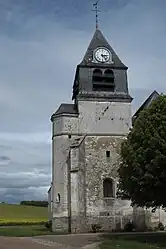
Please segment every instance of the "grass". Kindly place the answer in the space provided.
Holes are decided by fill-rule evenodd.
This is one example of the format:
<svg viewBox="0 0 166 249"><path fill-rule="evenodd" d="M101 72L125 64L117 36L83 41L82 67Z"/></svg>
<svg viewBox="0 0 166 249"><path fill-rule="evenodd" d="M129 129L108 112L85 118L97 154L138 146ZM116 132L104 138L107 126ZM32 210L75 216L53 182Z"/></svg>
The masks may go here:
<svg viewBox="0 0 166 249"><path fill-rule="evenodd" d="M43 235L49 235L53 234L50 230L46 228L44 224L40 224L48 221L48 209L44 207L38 207L22 205L10 204L0 204L0 236L22 237L29 237Z"/></svg>
<svg viewBox="0 0 166 249"><path fill-rule="evenodd" d="M22 205L10 204L0 204L0 225L15 224L21 224L26 223L24 224L32 223L36 224L39 223L44 222L48 220L48 209L45 207L38 207Z"/></svg>
<svg viewBox="0 0 166 249"><path fill-rule="evenodd" d="M47 235L54 234L46 228L45 229L44 225L30 225L28 226L18 226L4 227L0 227L0 236L4 236L19 237L29 237L41 235Z"/></svg>
<svg viewBox="0 0 166 249"><path fill-rule="evenodd" d="M112 240L114 241L107 241L103 243L100 247L102 249L119 249L117 248L122 249L159 249L159 247L155 245L146 244L142 245L144 244L137 242L125 241L121 240L123 241L116 241Z"/></svg>
<svg viewBox="0 0 166 249"><path fill-rule="evenodd" d="M104 240L104 242L100 245L100 249L145 249L162 249L166 248L166 234L165 232L161 233L156 233L151 233L133 234L135 233L128 235L130 234L120 235L107 235L103 236Z"/></svg>

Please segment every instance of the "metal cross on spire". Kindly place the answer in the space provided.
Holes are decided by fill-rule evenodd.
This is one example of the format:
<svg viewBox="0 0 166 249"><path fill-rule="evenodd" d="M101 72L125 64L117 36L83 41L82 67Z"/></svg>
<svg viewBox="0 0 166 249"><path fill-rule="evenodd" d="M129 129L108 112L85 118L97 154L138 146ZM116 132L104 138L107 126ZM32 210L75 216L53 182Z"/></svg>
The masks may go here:
<svg viewBox="0 0 166 249"><path fill-rule="evenodd" d="M98 13L101 12L98 7L99 1L101 0L97 0L96 3L93 4L94 9L92 10L96 12L96 29L98 29L99 23L98 17Z"/></svg>

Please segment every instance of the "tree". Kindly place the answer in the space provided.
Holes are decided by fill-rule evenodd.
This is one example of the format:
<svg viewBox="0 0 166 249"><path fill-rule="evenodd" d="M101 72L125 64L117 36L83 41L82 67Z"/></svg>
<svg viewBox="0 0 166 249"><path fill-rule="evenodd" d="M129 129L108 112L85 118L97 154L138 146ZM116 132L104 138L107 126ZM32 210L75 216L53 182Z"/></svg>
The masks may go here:
<svg viewBox="0 0 166 249"><path fill-rule="evenodd" d="M21 201L20 204L21 205L35 206L40 207L48 207L48 202L46 201L35 201L31 200L33 201Z"/></svg>
<svg viewBox="0 0 166 249"><path fill-rule="evenodd" d="M122 143L121 150L121 161L119 171L119 189L118 193L119 197L124 198L130 199L133 205L137 205L141 207L151 207L155 209L161 206L166 209L166 200L165 196L166 190L166 96L160 95L157 99L153 101L149 107L142 111L138 117L135 121L133 127L128 135L127 139Z"/></svg>

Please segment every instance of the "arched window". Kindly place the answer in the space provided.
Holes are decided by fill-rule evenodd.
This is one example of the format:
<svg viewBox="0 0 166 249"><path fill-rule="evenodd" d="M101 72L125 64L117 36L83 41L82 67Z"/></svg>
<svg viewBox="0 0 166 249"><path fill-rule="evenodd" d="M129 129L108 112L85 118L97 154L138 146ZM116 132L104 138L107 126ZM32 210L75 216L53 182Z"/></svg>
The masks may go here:
<svg viewBox="0 0 166 249"><path fill-rule="evenodd" d="M103 74L102 70L98 69L94 69L92 78L93 84L93 91L97 91L110 92L114 92L115 88L114 79L114 72L110 69L106 69L104 73Z"/></svg>
<svg viewBox="0 0 166 249"><path fill-rule="evenodd" d="M113 180L108 178L104 180L103 183L103 193L104 197L114 197L114 191Z"/></svg>
<svg viewBox="0 0 166 249"><path fill-rule="evenodd" d="M108 69L106 70L105 70L104 74L104 78L105 82L112 83L114 83L114 72L112 70Z"/></svg>
<svg viewBox="0 0 166 249"><path fill-rule="evenodd" d="M56 197L56 203L60 203L60 194L58 193Z"/></svg>
<svg viewBox="0 0 166 249"><path fill-rule="evenodd" d="M102 80L102 71L99 69L95 69L93 72L93 82L101 82Z"/></svg>

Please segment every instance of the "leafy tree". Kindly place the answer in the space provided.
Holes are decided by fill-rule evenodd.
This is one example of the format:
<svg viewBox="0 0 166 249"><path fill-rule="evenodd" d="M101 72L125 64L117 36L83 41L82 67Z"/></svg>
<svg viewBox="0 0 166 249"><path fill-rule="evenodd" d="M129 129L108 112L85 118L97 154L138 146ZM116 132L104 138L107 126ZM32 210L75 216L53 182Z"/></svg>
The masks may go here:
<svg viewBox="0 0 166 249"><path fill-rule="evenodd" d="M121 162L119 170L119 197L123 198L127 198L131 200L133 205L136 205L142 207L151 207L155 210L156 208L161 207L166 208L166 200L165 196L166 190L166 96L160 95L157 99L153 101L149 107L143 110L135 121L133 127L128 135L127 139L122 143L121 150Z"/></svg>
<svg viewBox="0 0 166 249"><path fill-rule="evenodd" d="M20 204L21 205L35 206L40 207L48 207L48 202L46 201L35 201L31 200L33 201L21 201Z"/></svg>

